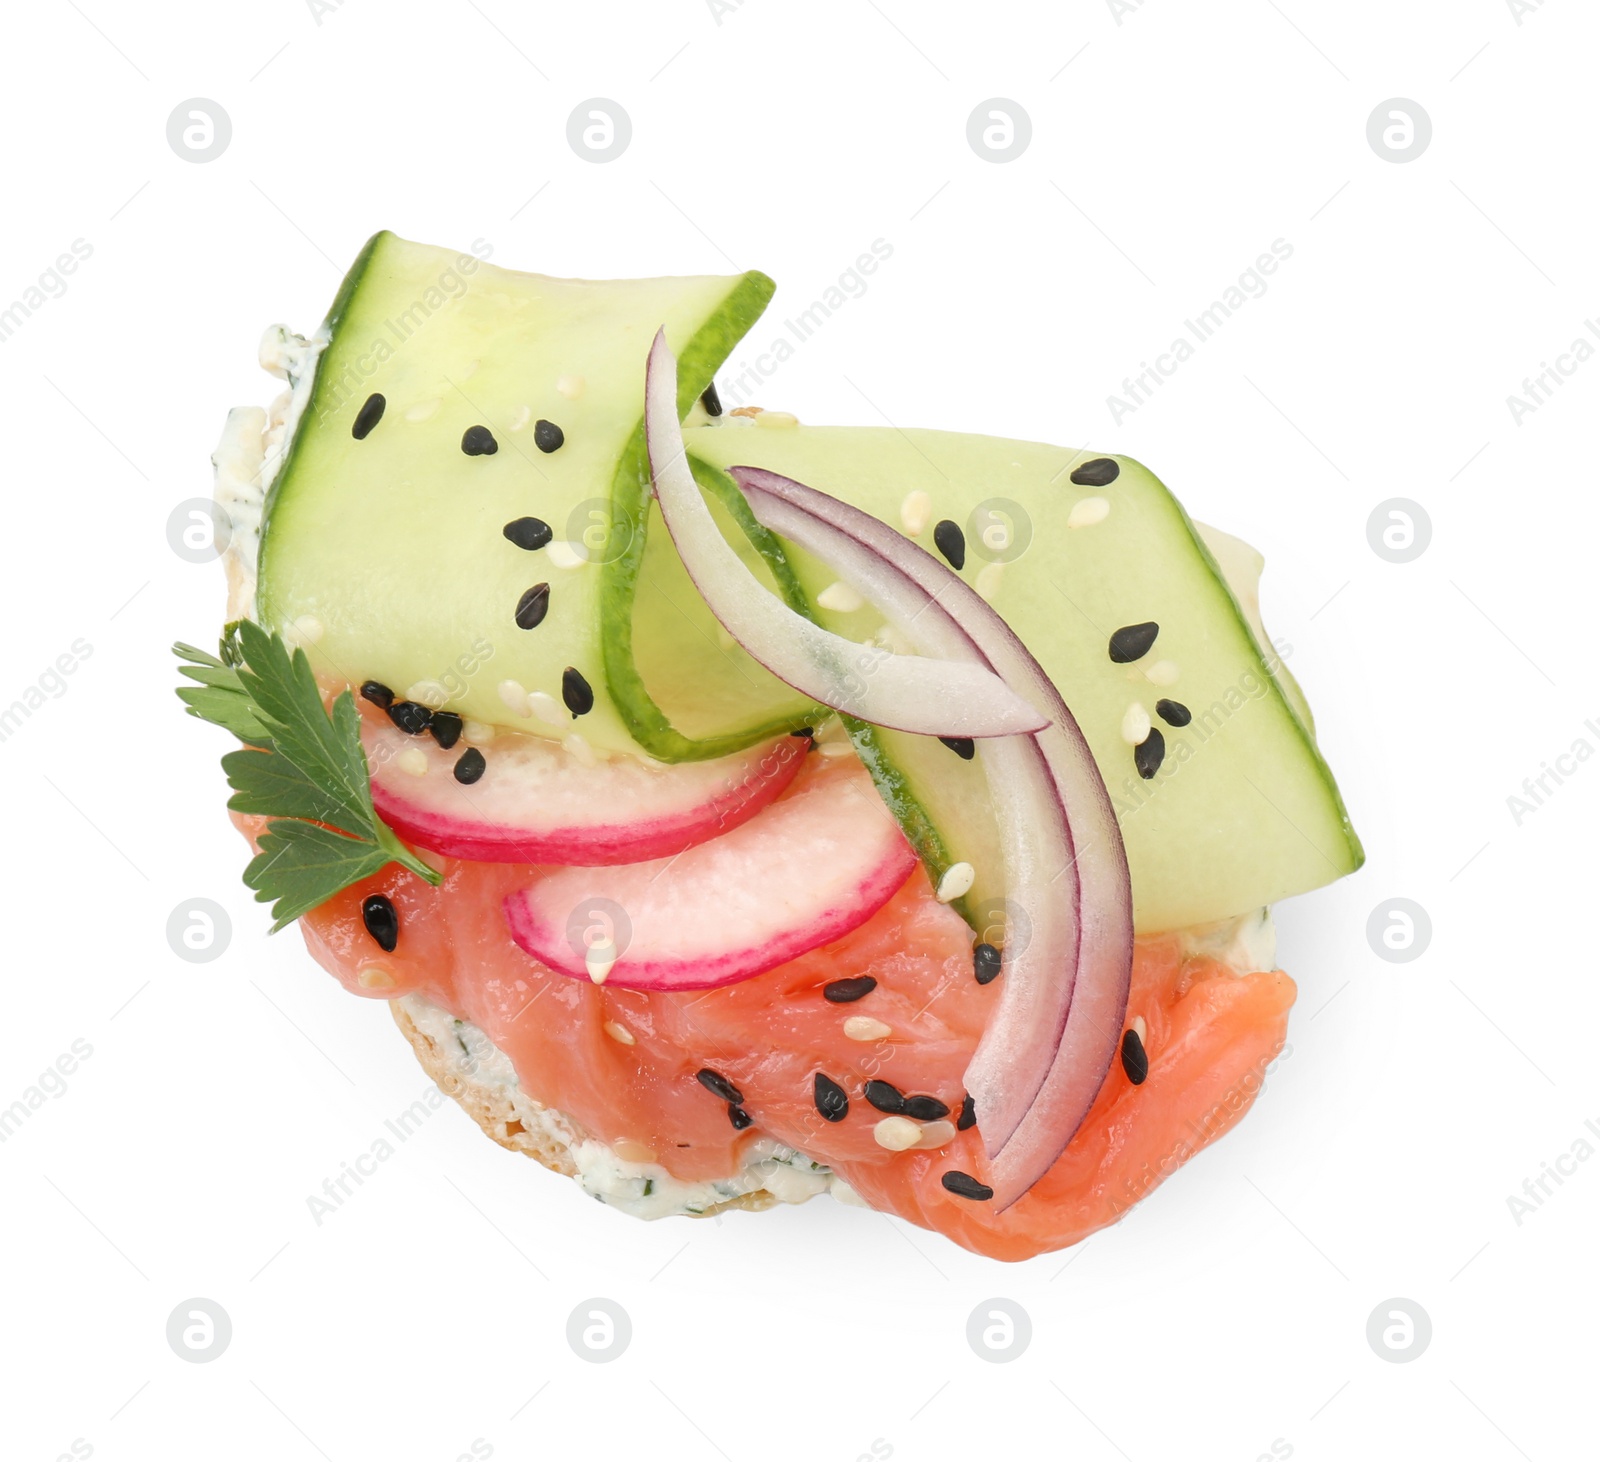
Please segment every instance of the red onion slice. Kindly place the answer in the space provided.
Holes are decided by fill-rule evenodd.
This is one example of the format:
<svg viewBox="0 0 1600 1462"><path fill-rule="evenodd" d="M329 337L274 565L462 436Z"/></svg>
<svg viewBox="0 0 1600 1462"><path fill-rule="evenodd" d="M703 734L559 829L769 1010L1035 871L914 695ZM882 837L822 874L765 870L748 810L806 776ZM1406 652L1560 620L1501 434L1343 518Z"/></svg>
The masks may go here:
<svg viewBox="0 0 1600 1462"><path fill-rule="evenodd" d="M1005 851L1008 899L1026 911L1033 930L1025 947L1005 949L1002 997L965 1077L991 1163L985 1179L999 1208L1007 1207L1047 1172L1079 1128L1103 1083L1122 1034L1131 971L1132 909L1125 850L1102 779L1079 728L1048 676L996 611L950 569L879 520L823 493L762 469L730 468L762 524L821 557L927 652L954 655L963 646L1049 715L1051 725L1032 737L985 743L981 748Z"/></svg>
<svg viewBox="0 0 1600 1462"><path fill-rule="evenodd" d="M647 368L645 399L646 442L654 486L667 528L694 584L717 619L756 660L785 682L824 705L872 723L914 733L952 737L985 738L1041 729L1046 721L1034 707L978 662L898 655L835 636L790 609L752 574L723 536L705 504L686 458L677 411L677 363L661 330L652 345Z"/></svg>
<svg viewBox="0 0 1600 1462"><path fill-rule="evenodd" d="M984 742L977 747L994 807L1006 871L1007 901L1021 907L1030 931L1027 941L1007 945L1003 960L1005 979L1000 1002L984 1040L1010 1056L1003 1083L991 1089L969 1085L986 1141L995 1146L1014 1130L1044 1082L1065 1029L1074 986L1078 956L1079 878L1070 827L1048 762L1038 744L1008 737ZM817 556L879 611L923 653L989 663L968 631L901 569L839 525L765 489L772 475L738 467L731 469L761 524ZM902 538L898 541L915 553L924 551Z"/></svg>

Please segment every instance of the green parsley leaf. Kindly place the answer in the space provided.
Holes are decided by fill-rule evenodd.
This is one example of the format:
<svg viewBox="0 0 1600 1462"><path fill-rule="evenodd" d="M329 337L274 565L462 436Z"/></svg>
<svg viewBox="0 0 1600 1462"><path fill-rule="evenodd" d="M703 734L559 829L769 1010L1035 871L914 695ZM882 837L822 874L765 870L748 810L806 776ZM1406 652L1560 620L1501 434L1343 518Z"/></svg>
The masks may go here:
<svg viewBox="0 0 1600 1462"><path fill-rule="evenodd" d="M186 705L190 714L224 727L246 742L262 745L268 738L267 731L240 683L237 671L218 658L194 647L180 642L172 648L183 664L179 665L180 673L199 684L179 687L176 694Z"/></svg>
<svg viewBox="0 0 1600 1462"><path fill-rule="evenodd" d="M221 760L234 794L228 804L232 811L271 818L259 841L260 853L245 869L244 880L260 901L273 903L274 932L392 861L436 886L441 876L410 851L377 815L371 798L370 775L360 738L360 717L349 691L341 692L328 711L304 651L289 652L282 639L249 621L237 621L225 629L219 658L185 644L174 645L181 673L198 684L177 690L191 714L228 729L253 748L231 751Z"/></svg>
<svg viewBox="0 0 1600 1462"><path fill-rule="evenodd" d="M260 851L245 870L244 881L255 890L258 902L273 902L274 933L323 903L336 892L381 870L391 859L388 851L366 840L346 836L310 822L281 819L271 822L259 839Z"/></svg>
<svg viewBox="0 0 1600 1462"><path fill-rule="evenodd" d="M222 757L222 766L235 793L228 803L229 809L243 814L285 818L299 818L344 828L353 820L339 801L328 795L275 748L233 751Z"/></svg>
<svg viewBox="0 0 1600 1462"><path fill-rule="evenodd" d="M238 679L267 724L273 745L342 808L351 822L340 820L340 825L353 832L377 822L371 800L368 768L359 738L359 717L348 691L336 699L331 718L324 709L322 695L304 651L297 649L291 657L281 639L248 622L240 626L239 641L246 661Z"/></svg>

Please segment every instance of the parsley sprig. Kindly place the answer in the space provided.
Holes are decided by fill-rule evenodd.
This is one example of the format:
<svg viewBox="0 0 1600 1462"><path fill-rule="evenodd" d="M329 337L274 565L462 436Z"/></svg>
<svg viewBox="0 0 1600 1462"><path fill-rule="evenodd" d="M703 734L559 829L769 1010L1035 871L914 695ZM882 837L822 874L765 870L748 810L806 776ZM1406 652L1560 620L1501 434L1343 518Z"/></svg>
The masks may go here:
<svg viewBox="0 0 1600 1462"><path fill-rule="evenodd" d="M280 637L245 619L225 628L217 656L182 643L173 646L183 674L196 684L177 689L190 714L229 730L248 746L225 754L221 762L234 793L227 806L236 812L270 818L258 841L259 851L242 876L259 901L273 903L274 933L350 885L395 862L434 886L441 876L406 848L376 813L371 796L368 765L360 742L360 717L350 692L342 691L328 711L303 649L290 652Z"/></svg>

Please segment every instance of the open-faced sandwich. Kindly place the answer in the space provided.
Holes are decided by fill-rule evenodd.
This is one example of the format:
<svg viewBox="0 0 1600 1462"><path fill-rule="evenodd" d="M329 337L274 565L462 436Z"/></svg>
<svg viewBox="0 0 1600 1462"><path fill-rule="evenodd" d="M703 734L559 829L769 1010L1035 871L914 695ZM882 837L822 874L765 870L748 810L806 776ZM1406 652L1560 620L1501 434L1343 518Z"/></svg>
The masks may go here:
<svg viewBox="0 0 1600 1462"><path fill-rule="evenodd" d="M944 431L810 426L781 411L721 411L713 377L773 292L763 274L600 282L545 278L379 233L361 253L316 333L267 332L261 358L288 386L270 410L236 409L215 458L231 601L217 654L180 646L188 708L242 743L224 757L236 818L258 851L244 878L352 994L386 1001L425 1069L497 1142L535 1157L611 1207L643 1217L761 1208L822 1193L896 1214L987 1255L1013 1260L1070 1244L1112 1221L1248 1108L1283 1042L1295 985L1276 967L1268 904L1351 872L1363 858L1299 692L1260 625L1255 551L1191 520L1152 473L1126 457Z"/></svg>

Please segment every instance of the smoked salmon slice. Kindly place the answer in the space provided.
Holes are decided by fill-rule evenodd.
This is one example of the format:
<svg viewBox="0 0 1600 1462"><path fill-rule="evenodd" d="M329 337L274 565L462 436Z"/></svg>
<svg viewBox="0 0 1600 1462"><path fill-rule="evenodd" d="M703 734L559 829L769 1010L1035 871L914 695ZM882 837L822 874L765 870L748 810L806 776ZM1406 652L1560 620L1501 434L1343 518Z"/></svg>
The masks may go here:
<svg viewBox="0 0 1600 1462"><path fill-rule="evenodd" d="M444 878L436 889L392 866L336 896L300 921L311 953L353 993L375 999L417 994L483 1031L511 1060L524 1093L627 1154L648 1153L672 1179L703 1182L735 1174L763 1138L792 1147L842 1177L863 1200L990 1257L1014 1261L1069 1245L1113 1222L1192 1156L1226 1132L1251 1105L1283 1043L1296 987L1282 971L1240 971L1178 932L1137 940L1127 1020L1145 1054L1148 1075L1136 1086L1124 1063L1114 1064L1086 1121L1044 1179L1003 1213L945 1189L941 1173L982 1168L980 1132L962 1121L962 1078L1000 991L975 977L970 930L950 908L938 902L920 865L872 917L841 937L748 979L717 988L681 991L611 988L551 970L517 946L505 917L505 902L542 873L526 865L433 858ZM363 905L376 894L391 901L401 932L392 952L379 948L363 924ZM808 779L831 772L812 757L784 797L803 796Z"/></svg>

